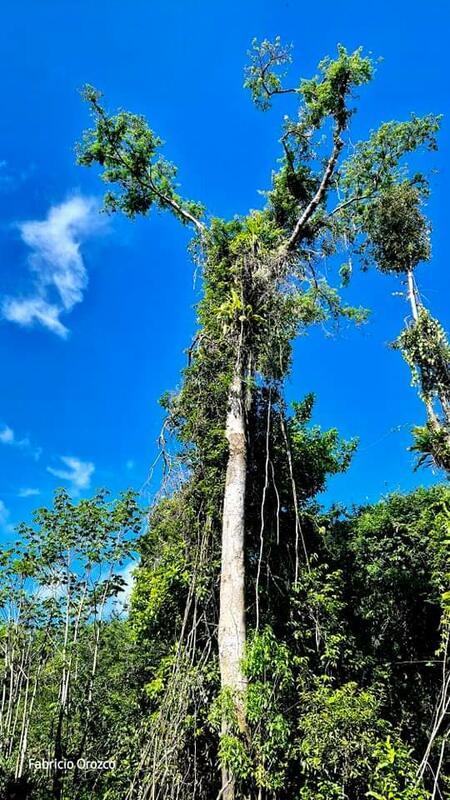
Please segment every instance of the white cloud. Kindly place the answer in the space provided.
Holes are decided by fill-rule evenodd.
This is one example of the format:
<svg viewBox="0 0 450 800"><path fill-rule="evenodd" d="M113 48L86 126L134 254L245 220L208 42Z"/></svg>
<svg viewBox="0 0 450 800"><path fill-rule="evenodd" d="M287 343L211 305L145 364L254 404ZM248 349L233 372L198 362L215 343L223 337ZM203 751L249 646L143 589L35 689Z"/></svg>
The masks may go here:
<svg viewBox="0 0 450 800"><path fill-rule="evenodd" d="M14 530L14 526L9 523L10 513L9 509L6 506L4 502L0 498L0 528L9 533Z"/></svg>
<svg viewBox="0 0 450 800"><path fill-rule="evenodd" d="M0 525L4 525L6 522L9 516L9 512L5 505L3 500L0 499Z"/></svg>
<svg viewBox="0 0 450 800"><path fill-rule="evenodd" d="M61 456L60 459L68 469L56 469L52 467L47 467L47 471L56 477L69 482L73 493L77 494L81 490L89 487L92 475L96 469L92 462L85 462L77 458L70 456Z"/></svg>
<svg viewBox="0 0 450 800"><path fill-rule="evenodd" d="M18 323L23 326L30 326L36 321L62 338L66 338L70 330L60 322L59 317L61 310L59 306L48 303L45 299L38 297L31 297L23 299L5 298L2 305L2 311L3 317L9 321Z"/></svg>
<svg viewBox="0 0 450 800"><path fill-rule="evenodd" d="M32 455L35 461L38 461L42 455L43 449L42 447L36 447L32 448Z"/></svg>
<svg viewBox="0 0 450 800"><path fill-rule="evenodd" d="M14 431L6 424L0 432L0 442L4 444L13 444L15 441Z"/></svg>
<svg viewBox="0 0 450 800"><path fill-rule="evenodd" d="M34 279L34 289L27 297L5 297L2 304L2 314L4 318L23 326L28 326L38 323L62 338L67 337L68 329L60 320L60 315L71 310L76 304L81 302L88 282L88 276L84 261L80 251L80 246L85 239L103 227L97 201L92 198L75 196L58 205L51 207L45 220L27 221L19 225L22 241L32 250L27 260Z"/></svg>
<svg viewBox="0 0 450 800"><path fill-rule="evenodd" d="M42 454L42 448L33 446L28 437L18 439L13 429L9 426L5 424L0 431L0 443L22 449L28 452L37 462Z"/></svg>
<svg viewBox="0 0 450 800"><path fill-rule="evenodd" d="M41 493L39 489L35 488L28 487L24 487L19 490L18 495L21 498L25 498L37 496Z"/></svg>
<svg viewBox="0 0 450 800"><path fill-rule="evenodd" d="M35 170L35 165L31 163L27 167L23 168L19 171L10 166L6 160L0 160L0 192L6 192L13 191L19 188L21 184L27 181L30 176Z"/></svg>
<svg viewBox="0 0 450 800"><path fill-rule="evenodd" d="M67 586L63 581L59 581L51 584L41 585L40 583L38 590L38 595L41 600L50 599L58 599L62 597L67 594Z"/></svg>
<svg viewBox="0 0 450 800"><path fill-rule="evenodd" d="M120 576L125 582L123 589L118 596L117 600L120 607L125 608L128 606L131 598L131 594L134 586L135 579L135 575L134 575L137 565L134 561L129 564L121 571Z"/></svg>

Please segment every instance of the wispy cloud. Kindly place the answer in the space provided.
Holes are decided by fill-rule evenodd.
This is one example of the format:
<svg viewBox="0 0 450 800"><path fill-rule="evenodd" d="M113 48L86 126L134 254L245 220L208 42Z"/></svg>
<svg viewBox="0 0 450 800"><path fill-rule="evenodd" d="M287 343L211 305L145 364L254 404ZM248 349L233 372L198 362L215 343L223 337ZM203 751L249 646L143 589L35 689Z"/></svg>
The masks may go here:
<svg viewBox="0 0 450 800"><path fill-rule="evenodd" d="M46 219L25 222L18 225L22 240L30 249L28 264L33 276L33 290L27 297L5 297L1 308L3 317L22 326L30 326L37 323L64 339L70 330L60 321L60 314L69 312L76 304L81 302L88 282L87 270L79 247L87 237L99 231L104 225L95 199L78 195L50 208Z"/></svg>
<svg viewBox="0 0 450 800"><path fill-rule="evenodd" d="M10 511L6 506L3 500L0 499L0 529L9 533L13 531L14 527L9 521L10 515Z"/></svg>
<svg viewBox="0 0 450 800"><path fill-rule="evenodd" d="M18 494L19 498L27 498L37 496L41 493L39 489L37 488L27 487L26 487L19 489Z"/></svg>
<svg viewBox="0 0 450 800"><path fill-rule="evenodd" d="M6 522L9 516L9 512L5 505L4 501L0 499L0 525L4 525Z"/></svg>
<svg viewBox="0 0 450 800"><path fill-rule="evenodd" d="M33 445L28 437L21 438L17 438L14 430L8 425L4 424L0 431L0 443L6 445L12 446L27 451L37 461L40 457L42 452L42 448Z"/></svg>
<svg viewBox="0 0 450 800"><path fill-rule="evenodd" d="M35 170L35 165L31 164L27 167L19 170L5 160L0 160L0 192L10 192L19 189L24 182L26 182Z"/></svg>
<svg viewBox="0 0 450 800"><path fill-rule="evenodd" d="M14 444L15 438L14 431L8 426L6 424L0 432L0 442L4 444Z"/></svg>
<svg viewBox="0 0 450 800"><path fill-rule="evenodd" d="M63 581L58 581L55 583L47 584L43 585L39 585L38 595L41 600L50 599L58 599L67 595L68 588L66 583Z"/></svg>
<svg viewBox="0 0 450 800"><path fill-rule="evenodd" d="M74 494L78 494L83 489L89 488L92 476L95 470L95 465L91 462L86 462L72 456L61 456L60 459L68 469L57 469L48 466L47 471L56 477L71 484L71 489Z"/></svg>
<svg viewBox="0 0 450 800"><path fill-rule="evenodd" d="M125 610L128 608L135 581L135 572L138 564L134 561L126 566L120 573L121 578L126 582L117 598L119 607Z"/></svg>
<svg viewBox="0 0 450 800"><path fill-rule="evenodd" d="M33 323L37 322L62 338L66 338L69 331L67 327L63 325L59 319L59 315L62 310L60 306L52 304L40 297L36 296L22 299L17 299L9 297L5 299L2 305L2 313L4 318L25 327L31 326Z"/></svg>

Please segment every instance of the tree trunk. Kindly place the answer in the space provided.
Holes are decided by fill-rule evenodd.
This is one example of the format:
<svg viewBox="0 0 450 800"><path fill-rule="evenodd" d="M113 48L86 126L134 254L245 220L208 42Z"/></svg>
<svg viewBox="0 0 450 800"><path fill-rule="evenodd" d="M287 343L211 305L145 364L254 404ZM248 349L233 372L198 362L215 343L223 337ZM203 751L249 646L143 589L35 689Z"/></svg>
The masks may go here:
<svg viewBox="0 0 450 800"><path fill-rule="evenodd" d="M414 324L418 324L420 301L418 303L418 296L412 269L407 271L408 290L408 298L410 303ZM428 425L437 433L444 431L444 426L437 415L433 405L433 399L429 397L424 399L427 413ZM446 425L450 425L450 404L448 399L441 391L437 391L436 395L440 403ZM435 458L436 464L450 474L448 464ZM450 447L450 438L447 431L446 439Z"/></svg>
<svg viewBox="0 0 450 800"><path fill-rule="evenodd" d="M245 611L245 576L244 553L246 473L247 451L245 412L245 399L242 364L240 358L234 372L229 392L225 434L229 445L229 451L224 496L222 528L222 551L220 597L220 612L218 638L222 690L228 691L232 696L238 724L241 729L245 730L245 697L246 679L242 671L246 634ZM222 786L221 799L226 800L235 800L235 778L225 767L222 772ZM224 719L222 729L225 734L228 729L228 723Z"/></svg>
<svg viewBox="0 0 450 800"><path fill-rule="evenodd" d="M418 310L417 297L415 285L414 280L413 272L410 268L407 273L408 289L408 297L410 304L413 318L415 323L418 321Z"/></svg>

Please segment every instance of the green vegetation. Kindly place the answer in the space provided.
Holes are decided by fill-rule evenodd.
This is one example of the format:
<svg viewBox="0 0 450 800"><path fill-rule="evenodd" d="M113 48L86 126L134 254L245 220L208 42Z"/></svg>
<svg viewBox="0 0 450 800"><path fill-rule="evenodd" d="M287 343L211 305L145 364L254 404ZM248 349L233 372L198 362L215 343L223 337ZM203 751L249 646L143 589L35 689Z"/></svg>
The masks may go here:
<svg viewBox="0 0 450 800"><path fill-rule="evenodd" d="M201 205L184 199L176 183L176 169L160 153L162 143L142 117L126 112L109 115L96 88L84 89L94 123L77 151L80 165L98 166L108 187L105 209L135 217L158 207L193 229L192 256L202 272L203 294L197 310L198 327L179 393L164 395L165 433L176 440L176 458L165 458L170 480L141 532L142 515L132 493L111 504L103 494L74 505L64 493L56 494L54 510L39 510L34 527L22 527L18 543L2 555L3 619L0 631L3 652L0 779L5 796L82 800L93 797L115 800L356 800L431 800L444 796L450 783L450 759L446 749L450 678L448 655L450 628L450 491L446 484L356 509L322 509L318 497L330 475L346 472L357 444L313 423L314 397L310 394L289 408L284 395L293 339L317 323L363 323L366 310L347 306L321 269L326 256L344 256L339 280L350 281L352 257L407 281L413 318L398 340L426 406L427 425L415 430L415 448L441 469L448 468L449 348L445 333L420 302L412 273L418 263L430 259L429 226L420 206L428 190L425 175L410 174L404 157L421 147L436 149L437 116L385 124L354 148L349 145L356 90L372 80L373 64L359 49L350 54L340 45L336 58L322 60L315 77L290 88L282 83L291 52L278 41L254 43L245 82L257 106L266 112L277 95L293 94L299 102L298 115L285 118L281 139L282 158L263 208L229 221L209 217ZM114 759L116 769L34 771L28 760L98 758ZM139 555L130 607L120 604L123 566L134 551Z"/></svg>

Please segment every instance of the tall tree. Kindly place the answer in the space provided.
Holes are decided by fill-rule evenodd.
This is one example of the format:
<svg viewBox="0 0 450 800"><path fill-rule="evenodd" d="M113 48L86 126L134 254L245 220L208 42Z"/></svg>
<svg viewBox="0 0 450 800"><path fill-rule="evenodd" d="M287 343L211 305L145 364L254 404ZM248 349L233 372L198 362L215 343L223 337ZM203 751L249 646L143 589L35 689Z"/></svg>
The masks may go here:
<svg viewBox="0 0 450 800"><path fill-rule="evenodd" d="M402 278L406 288L406 294L410 307L411 315L395 346L400 350L411 369L413 384L418 386L420 396L426 406L427 425L414 427L415 444L412 448L420 453L419 464L431 460L437 467L446 470L450 475L450 343L442 326L431 314L422 301L415 276L415 269L420 263L429 261L431 256L430 227L421 207L429 191L424 176L415 176L414 180L401 180L386 188L364 214L366 239L362 246L364 253L373 259L382 273L395 274Z"/></svg>
<svg viewBox="0 0 450 800"><path fill-rule="evenodd" d="M419 454L417 467L427 463L445 471L450 478L450 345L447 335L439 321L433 317L422 301L415 277L415 270L420 263L431 259L430 226L421 207L429 192L428 184L421 174L410 180L399 174L398 180L387 187L369 207L362 210L364 238L360 250L365 258L374 261L381 272L398 275L404 284L411 314L394 346L400 350L411 370L412 384L416 385L426 410L427 424L413 427L414 443L411 449ZM436 582L440 585L442 614L441 619L442 643L437 653L442 659L442 684L431 688L437 698L431 720L429 736L419 770L419 777L423 776L427 768L433 770L434 780L433 799L439 789L439 779L444 760L444 754L448 733L445 729L445 718L450 701L449 688L450 677L448 661L448 647L450 639L448 602L448 555L443 547L441 553L440 570L435 571ZM447 507L436 505L435 527L448 539L449 517ZM440 747L440 754L431 767L436 739Z"/></svg>
<svg viewBox="0 0 450 800"><path fill-rule="evenodd" d="M298 98L298 115L285 118L281 142L283 151L281 168L274 173L265 208L229 222L206 217L203 208L179 195L176 184L176 168L160 154L161 141L140 116L126 112L109 115L96 88L86 87L84 94L94 118L94 127L86 133L78 154L79 164L101 166L103 180L113 188L105 195L105 209L124 212L130 218L147 213L154 207L171 212L180 222L191 227L195 235L194 250L203 270L203 298L199 306L200 328L190 352L190 361L181 393L165 400L171 424L185 448L183 457L191 476L180 498L191 509L175 512L197 519L203 532L221 529L220 600L218 647L222 691L221 798L231 800L238 796L236 759L227 748L235 726L248 741L247 674L243 667L247 636L249 572L252 568L245 549L251 535L248 511L255 499L248 493L263 473L254 616L255 628L260 628L260 568L264 547L267 488L276 492L277 480L271 456L278 431L286 457L294 522L293 584L300 580L300 559L308 561L299 514L299 491L292 452L292 431L283 406L282 383L290 366L290 344L296 333L315 322L343 316L361 321L363 312L343 306L337 293L320 274L321 259L347 247L350 238L358 236L362 226L361 209L378 197L392 182L399 163L405 153L432 141L437 122L434 117L393 125L388 137L380 130L384 150L363 146L343 164L348 148L355 89L371 81L374 65L359 49L350 54L340 45L335 59L323 59L317 75L288 88L282 82L284 69L290 61L290 51L278 40L253 43L245 83L258 107L268 111L274 96L290 94ZM262 429L266 456L262 466L254 450ZM176 500L163 511L166 525L177 504ZM199 609L190 591L184 621L189 608Z"/></svg>

